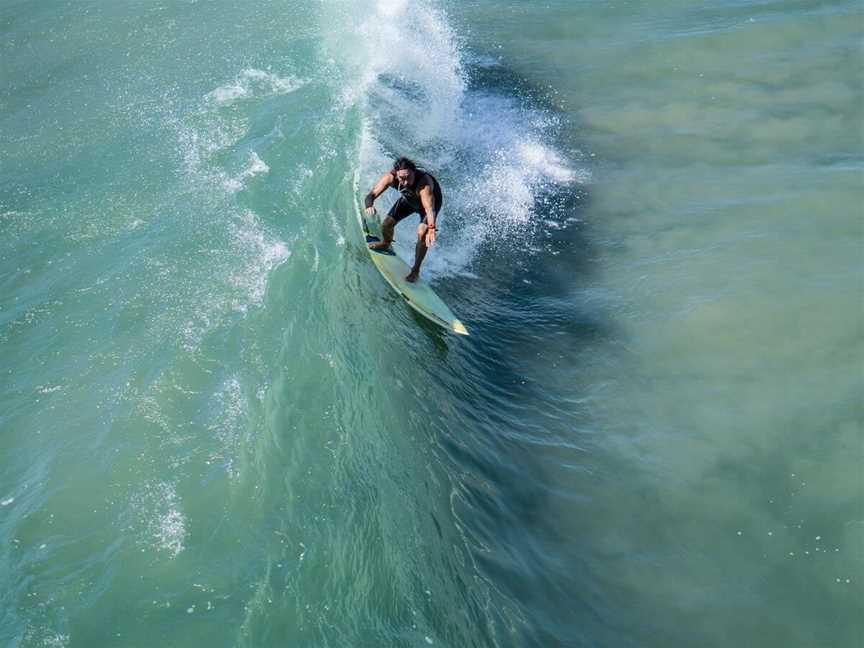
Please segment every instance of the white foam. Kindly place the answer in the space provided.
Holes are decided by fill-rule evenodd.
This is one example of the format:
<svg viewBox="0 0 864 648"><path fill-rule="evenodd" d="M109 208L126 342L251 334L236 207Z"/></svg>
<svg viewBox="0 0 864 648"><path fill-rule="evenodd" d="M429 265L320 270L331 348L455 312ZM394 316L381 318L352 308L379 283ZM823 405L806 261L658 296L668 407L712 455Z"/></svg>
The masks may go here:
<svg viewBox="0 0 864 648"><path fill-rule="evenodd" d="M363 11L369 17L359 24L356 31L359 38L356 45L361 51L355 51L352 45L350 59L342 61L352 70L349 74L352 82L342 93L342 101L367 103L372 97L382 98L407 121L413 123L413 135L426 142L435 140L456 117L465 87L455 36L443 15L434 8L400 0L380 0L374 13ZM337 43L338 54L345 57L345 50Z"/></svg>
<svg viewBox="0 0 864 648"><path fill-rule="evenodd" d="M577 178L573 170L569 168L558 153L537 141L524 141L519 144L517 151L521 162L527 173L538 176L545 175L551 182L559 184L569 184Z"/></svg>
<svg viewBox="0 0 864 648"><path fill-rule="evenodd" d="M207 277L198 277L188 282L179 293L175 291L169 296L176 312L182 313L186 320L179 323L179 337L182 347L191 352L198 348L207 332L223 323L231 313L240 313L245 316L249 310L262 304L271 273L291 256L290 244L270 234L251 210L245 210L219 224L224 230L217 245L211 249Z"/></svg>
<svg viewBox="0 0 864 648"><path fill-rule="evenodd" d="M235 81L209 94L193 112L167 120L176 132L183 165L188 176L190 186L197 192L200 211L208 214L208 235L213 245L207 250L209 267L206 277L190 277L165 297L174 305L173 311L186 319L177 323L181 345L190 352L198 348L206 332L223 323L229 314L239 312L245 314L249 308L262 302L270 272L290 256L287 243L269 233L250 210L238 210L233 195L244 189L252 179L270 173L270 168L257 151L244 150L245 159L239 170L226 170L224 161L236 156L233 151L249 132L247 111L223 111L219 103L242 96L260 96L290 92L303 83L291 78L283 78L267 72L250 68L242 71ZM167 267L164 274L178 273L177 267Z"/></svg>
<svg viewBox="0 0 864 648"><path fill-rule="evenodd" d="M69 645L70 635L58 632L50 628L29 625L24 632L24 641L26 646L37 646L47 648L64 648Z"/></svg>
<svg viewBox="0 0 864 648"><path fill-rule="evenodd" d="M187 537L186 522L181 510L176 488L173 484L166 482L158 482L146 485L143 491L133 500L133 505L137 511L145 531L144 540L148 546L175 557L185 548L184 544Z"/></svg>
<svg viewBox="0 0 864 648"><path fill-rule="evenodd" d="M500 58L486 55L472 55L469 60L470 64L475 65L481 68L496 68L501 66L501 62Z"/></svg>
<svg viewBox="0 0 864 648"><path fill-rule="evenodd" d="M248 88L236 82L218 88L210 93L208 96L218 103L226 103L248 96Z"/></svg>
<svg viewBox="0 0 864 648"><path fill-rule="evenodd" d="M215 462L221 460L229 477L234 479L239 475L235 466L242 439L242 431L247 415L247 406L238 377L231 377L224 384L216 396L217 405L215 409L217 413L217 421L208 427L214 434L220 443L218 451L210 455L209 462Z"/></svg>
<svg viewBox="0 0 864 648"><path fill-rule="evenodd" d="M274 269L288 259L291 253L285 242L269 237L261 227L255 214L250 210L246 210L240 219L232 225L233 236L238 252L248 249L252 252L230 277L230 283L241 290L239 297L232 300L231 306L233 310L245 313L250 305L260 305L265 294L268 277Z"/></svg>
<svg viewBox="0 0 864 648"><path fill-rule="evenodd" d="M531 250L536 228L553 219L541 200L547 192L590 181L589 171L576 167L550 143L557 127L554 118L538 109L528 109L514 96L467 89L458 39L442 13L429 6L383 0L375 5L374 13L356 29L361 39L349 49L357 60L350 87L342 94L343 100L359 102L365 116L360 149L361 192L366 190L398 155L409 155L441 179L445 197L437 246L430 252L423 270L428 279L447 274L471 275L470 265L484 245L517 245L522 250ZM396 251L410 262L415 240L414 228L403 224L396 232ZM499 60L471 60L485 67L500 65ZM378 209L386 209L390 198L383 196ZM554 216L566 226L574 221ZM344 63L351 70L352 61Z"/></svg>
<svg viewBox="0 0 864 648"><path fill-rule="evenodd" d="M175 128L186 172L196 180L205 182L211 177L217 181L224 181L224 174L209 170L208 163L218 154L239 142L246 133L247 125L243 118L228 119L203 109L198 113L181 120L174 118L167 120Z"/></svg>
<svg viewBox="0 0 864 648"><path fill-rule="evenodd" d="M305 184L309 179L313 178L315 174L313 170L309 168L301 166L294 174L294 178L292 184L292 193L299 195L303 193Z"/></svg>
<svg viewBox="0 0 864 648"><path fill-rule="evenodd" d="M268 165L260 159L256 152L252 151L249 155L247 167L237 176L233 178L227 177L222 183L230 193L235 193L245 187L245 183L249 178L268 173L270 169Z"/></svg>
<svg viewBox="0 0 864 648"><path fill-rule="evenodd" d="M175 556L181 552L184 548L184 542L187 534L185 526L185 519L180 511L175 508L171 508L158 519L155 536L157 540L159 548L168 552Z"/></svg>
<svg viewBox="0 0 864 648"><path fill-rule="evenodd" d="M248 68L241 71L237 78L226 84L215 89L207 95L207 99L221 105L228 104L245 99L266 97L287 94L296 90L303 86L306 82L292 77L280 77L272 73L252 68Z"/></svg>

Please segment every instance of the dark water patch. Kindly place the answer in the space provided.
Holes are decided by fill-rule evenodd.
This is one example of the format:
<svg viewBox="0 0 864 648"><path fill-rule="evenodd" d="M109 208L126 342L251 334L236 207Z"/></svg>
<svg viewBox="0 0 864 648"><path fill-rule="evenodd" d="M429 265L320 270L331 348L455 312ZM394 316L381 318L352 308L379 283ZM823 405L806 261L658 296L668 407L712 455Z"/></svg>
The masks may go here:
<svg viewBox="0 0 864 648"><path fill-rule="evenodd" d="M436 428L441 460L448 467L457 491L454 513L464 527L474 560L507 605L517 611L517 639L498 640L497 645L593 645L589 637L612 636L619 629L613 597L599 588L590 548L570 534L579 521L563 525L554 517L564 510L589 515L590 495L580 502L579 479L608 484L612 478L600 469L602 449L593 432L597 422L580 402L579 364L615 339L616 327L608 310L597 300L586 297L596 280L597 256L589 235L590 226L581 220L589 198L583 186L544 188L534 196L533 218L543 221L528 236L494 241L479 248L470 266L477 278L449 278L440 288L469 326L472 337L454 342L445 365L453 374L429 367L430 379L445 386L452 400ZM470 70L471 91L515 93L525 103L548 114L553 108L542 92L503 67Z"/></svg>

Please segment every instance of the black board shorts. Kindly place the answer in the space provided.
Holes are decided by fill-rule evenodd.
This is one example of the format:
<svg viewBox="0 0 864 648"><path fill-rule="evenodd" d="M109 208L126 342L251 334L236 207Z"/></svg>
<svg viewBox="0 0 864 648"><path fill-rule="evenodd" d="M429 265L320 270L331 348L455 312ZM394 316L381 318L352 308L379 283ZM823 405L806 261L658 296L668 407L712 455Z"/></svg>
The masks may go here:
<svg viewBox="0 0 864 648"><path fill-rule="evenodd" d="M393 205L388 212L387 216L393 218L396 224L408 216L415 213L419 214L421 222L423 221L423 215L420 209L416 208L403 197L400 197ZM443 196L437 181L433 192L435 204L434 208L436 215L440 212L441 207L443 204Z"/></svg>

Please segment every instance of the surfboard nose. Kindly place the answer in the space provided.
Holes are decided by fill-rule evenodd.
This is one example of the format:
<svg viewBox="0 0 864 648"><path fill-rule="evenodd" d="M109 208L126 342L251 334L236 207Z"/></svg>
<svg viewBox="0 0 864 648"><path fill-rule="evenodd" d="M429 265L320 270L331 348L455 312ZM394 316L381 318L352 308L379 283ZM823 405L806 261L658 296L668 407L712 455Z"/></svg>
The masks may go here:
<svg viewBox="0 0 864 648"><path fill-rule="evenodd" d="M456 333L462 335L468 336L469 334L468 330L460 320L454 320L452 326L452 330Z"/></svg>

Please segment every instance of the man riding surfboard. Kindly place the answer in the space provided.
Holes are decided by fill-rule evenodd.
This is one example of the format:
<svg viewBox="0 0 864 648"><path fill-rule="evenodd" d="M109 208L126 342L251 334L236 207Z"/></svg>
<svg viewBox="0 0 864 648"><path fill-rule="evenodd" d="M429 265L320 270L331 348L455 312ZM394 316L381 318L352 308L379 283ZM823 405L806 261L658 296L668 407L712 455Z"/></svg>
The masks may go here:
<svg viewBox="0 0 864 648"><path fill-rule="evenodd" d="M377 213L373 202L389 188L394 188L402 195L392 206L382 224L383 240L369 244L370 249L381 250L388 250L393 240L395 225L409 215L416 213L420 215L420 223L417 229L417 242L415 248L415 262L405 280L414 283L419 276L420 268L428 248L433 246L435 241L437 216L443 202L443 196L438 182L432 175L422 169L418 169L414 162L407 158L401 157L394 162L392 169L383 174L365 198L365 212L371 215Z"/></svg>

